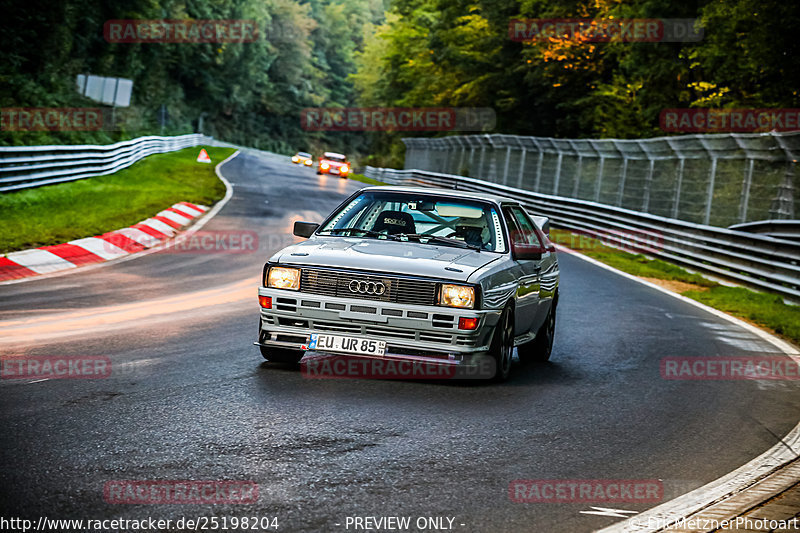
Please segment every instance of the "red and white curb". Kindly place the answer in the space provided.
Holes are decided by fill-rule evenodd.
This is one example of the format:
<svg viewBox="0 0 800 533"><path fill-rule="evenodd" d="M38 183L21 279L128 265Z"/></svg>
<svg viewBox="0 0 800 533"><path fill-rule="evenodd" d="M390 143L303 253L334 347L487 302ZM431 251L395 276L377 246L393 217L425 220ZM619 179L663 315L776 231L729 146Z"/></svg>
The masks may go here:
<svg viewBox="0 0 800 533"><path fill-rule="evenodd" d="M74 240L67 243L9 253L0 257L0 281L6 281L73 269L84 265L112 260L162 244L177 234L180 229L208 211L207 207L185 202L180 202L135 225L96 236Z"/></svg>

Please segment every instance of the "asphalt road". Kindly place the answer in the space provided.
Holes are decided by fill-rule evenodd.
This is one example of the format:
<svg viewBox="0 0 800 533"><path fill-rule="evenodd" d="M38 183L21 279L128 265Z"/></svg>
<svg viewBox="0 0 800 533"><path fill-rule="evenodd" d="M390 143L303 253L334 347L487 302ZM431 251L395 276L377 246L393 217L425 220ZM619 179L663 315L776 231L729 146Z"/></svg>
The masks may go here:
<svg viewBox="0 0 800 533"><path fill-rule="evenodd" d="M223 173L234 185L234 197L203 230L257 232L260 248L254 253L181 254L162 252L84 272L0 287L0 353L8 356L99 355L111 358L113 371L108 379L47 381L8 379L0 380L0 516L83 519L278 516L280 531L345 531L347 516L409 516L454 518L454 530L584 532L608 525L620 519L579 513L598 503L513 503L509 497L509 482L519 479L582 480L663 480L665 501L726 474L771 447L797 423L800 401L798 382L722 381L675 381L662 379L658 368L661 357L759 355L776 350L753 335L699 309L566 254L561 254L562 290L554 352L551 363L525 366L516 362L512 379L504 385L378 380L309 380L296 369L264 362L254 345L258 312L256 288L263 263L272 252L292 241L289 231L294 220L318 221L360 184L254 155L241 155L223 166ZM251 480L259 485L258 503L210 505L123 505L104 502L103 485L112 480L188 480ZM654 504L633 503L609 507L641 511Z"/></svg>

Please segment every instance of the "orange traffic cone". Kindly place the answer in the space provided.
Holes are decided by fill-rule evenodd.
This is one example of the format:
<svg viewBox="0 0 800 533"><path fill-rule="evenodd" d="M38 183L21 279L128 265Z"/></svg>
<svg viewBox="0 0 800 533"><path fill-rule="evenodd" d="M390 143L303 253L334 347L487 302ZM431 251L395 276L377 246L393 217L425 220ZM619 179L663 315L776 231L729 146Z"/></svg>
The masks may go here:
<svg viewBox="0 0 800 533"><path fill-rule="evenodd" d="M211 163L212 162L210 157L205 149L201 149L199 154L197 158L197 162L207 163Z"/></svg>

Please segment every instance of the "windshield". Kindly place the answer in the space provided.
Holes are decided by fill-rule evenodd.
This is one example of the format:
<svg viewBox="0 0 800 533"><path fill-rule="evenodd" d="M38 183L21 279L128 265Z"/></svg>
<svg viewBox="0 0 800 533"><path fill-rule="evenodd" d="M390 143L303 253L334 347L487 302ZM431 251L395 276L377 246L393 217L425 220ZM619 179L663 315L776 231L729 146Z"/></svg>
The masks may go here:
<svg viewBox="0 0 800 533"><path fill-rule="evenodd" d="M342 155L330 154L324 154L324 159L331 161L340 162L344 162L346 161L346 157Z"/></svg>
<svg viewBox="0 0 800 533"><path fill-rule="evenodd" d="M299 152L296 154L300 157L309 158L311 158L311 154L304 152Z"/></svg>
<svg viewBox="0 0 800 533"><path fill-rule="evenodd" d="M365 192L356 197L335 214L320 230L320 234L417 241L433 245L447 245L450 239L454 245L464 244L484 251L505 252L506 246L497 211L491 204L477 201L420 194L385 192Z"/></svg>

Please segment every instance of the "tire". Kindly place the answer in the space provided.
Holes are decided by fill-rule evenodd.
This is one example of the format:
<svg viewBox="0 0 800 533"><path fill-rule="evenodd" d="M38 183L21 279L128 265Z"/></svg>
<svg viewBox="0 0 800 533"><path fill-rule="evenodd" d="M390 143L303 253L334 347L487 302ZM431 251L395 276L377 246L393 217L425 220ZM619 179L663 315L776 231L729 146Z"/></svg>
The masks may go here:
<svg viewBox="0 0 800 533"><path fill-rule="evenodd" d="M508 305L503 311L494 332L490 347L490 355L494 361L495 369L493 381L498 382L503 382L507 380L510 374L511 364L513 353L513 344L514 324L513 309Z"/></svg>
<svg viewBox="0 0 800 533"><path fill-rule="evenodd" d="M526 363L531 362L544 362L549 361L552 351L555 330L557 307L557 296L556 296L545 320L533 340L518 347L518 354L521 361Z"/></svg>
<svg viewBox="0 0 800 533"><path fill-rule="evenodd" d="M259 346L262 356L268 361L273 362L295 364L299 363L304 355L303 351L290 350L281 348L274 348L262 346Z"/></svg>

